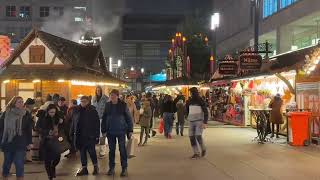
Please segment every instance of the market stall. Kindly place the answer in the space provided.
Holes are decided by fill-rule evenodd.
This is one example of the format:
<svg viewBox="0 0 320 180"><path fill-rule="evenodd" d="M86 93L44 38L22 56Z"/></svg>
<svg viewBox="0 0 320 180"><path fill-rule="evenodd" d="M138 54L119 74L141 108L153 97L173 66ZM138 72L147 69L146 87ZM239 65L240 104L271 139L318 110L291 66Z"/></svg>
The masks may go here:
<svg viewBox="0 0 320 180"><path fill-rule="evenodd" d="M25 99L30 98L40 97L44 99L49 94L57 93L65 97L67 101L72 99L76 99L80 96L85 95L94 95L96 85L101 85L106 93L112 88L120 89L125 85L123 81L114 77L107 71L105 61L100 46L91 46L79 44L53 35L42 31L32 30L24 39L7 61L1 65L0 77L1 85L0 91L1 97L1 107L4 107L13 96L21 96Z"/></svg>

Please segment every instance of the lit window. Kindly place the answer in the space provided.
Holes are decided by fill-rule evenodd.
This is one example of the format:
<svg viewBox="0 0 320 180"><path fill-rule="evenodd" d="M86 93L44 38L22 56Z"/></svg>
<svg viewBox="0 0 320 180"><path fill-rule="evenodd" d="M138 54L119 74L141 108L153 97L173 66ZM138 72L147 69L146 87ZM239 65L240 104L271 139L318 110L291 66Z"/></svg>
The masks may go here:
<svg viewBox="0 0 320 180"><path fill-rule="evenodd" d="M31 10L30 6L21 6L20 8L19 17L22 18L30 18L31 14Z"/></svg>
<svg viewBox="0 0 320 180"><path fill-rule="evenodd" d="M50 14L50 8L48 7L40 7L40 17L48 17Z"/></svg>
<svg viewBox="0 0 320 180"><path fill-rule="evenodd" d="M6 16L9 17L16 17L16 6L6 6Z"/></svg>
<svg viewBox="0 0 320 180"><path fill-rule="evenodd" d="M278 0L264 0L263 3L263 18L265 18L273 14L278 11Z"/></svg>
<svg viewBox="0 0 320 180"><path fill-rule="evenodd" d="M75 17L75 22L80 22L84 21L83 18L79 17Z"/></svg>
<svg viewBox="0 0 320 180"><path fill-rule="evenodd" d="M298 0L280 0L280 8L284 8L292 4Z"/></svg>

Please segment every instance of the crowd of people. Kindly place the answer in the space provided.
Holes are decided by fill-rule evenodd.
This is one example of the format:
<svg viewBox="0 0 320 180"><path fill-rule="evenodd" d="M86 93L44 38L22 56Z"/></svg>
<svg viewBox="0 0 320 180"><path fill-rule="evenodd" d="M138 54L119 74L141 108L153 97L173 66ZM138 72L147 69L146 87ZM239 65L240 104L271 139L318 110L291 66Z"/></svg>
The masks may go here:
<svg viewBox="0 0 320 180"><path fill-rule="evenodd" d="M89 174L87 154L89 154L94 168L92 174L95 175L99 174L98 156L103 158L107 153L107 147L109 147L109 168L107 175L111 176L115 174L115 155L116 145L118 141L122 170L120 176L124 177L128 176L128 156L126 146L126 139L131 140L134 126L140 126L140 136L138 146L146 146L150 137L156 136L157 132L154 127L155 121L162 119L164 126L164 137L171 140L173 136L172 132L175 119L177 119L176 126L176 134L184 136L184 129L185 119L189 120L189 136L191 145L194 152L192 159L196 159L206 155L206 149L202 137L202 133L206 126L208 119L208 110L204 99L200 97L197 88L190 88L191 96L187 99L181 94L174 98L172 96L160 94L159 96L150 93L135 95L131 94L127 95L121 95L119 91L115 89L110 92L109 97L103 93L103 87L97 86L95 96L83 96L78 100L72 99L68 104L65 98L55 94L53 96L49 95L44 103L40 97L34 100L30 98L24 102L23 97L14 97L8 104L0 117L0 131L1 149L4 154L4 158L2 175L5 180L9 177L12 163L14 163L16 170L16 175L18 180L23 180L24 174L24 162L32 160L30 153L33 146L32 137L32 133L38 133L40 142L39 151L39 158L44 164L49 180L56 178L56 167L60 161L61 153L68 151L66 158L75 157L76 152L80 151L81 168L76 172L76 176L84 176ZM96 153L96 146L100 147Z"/></svg>

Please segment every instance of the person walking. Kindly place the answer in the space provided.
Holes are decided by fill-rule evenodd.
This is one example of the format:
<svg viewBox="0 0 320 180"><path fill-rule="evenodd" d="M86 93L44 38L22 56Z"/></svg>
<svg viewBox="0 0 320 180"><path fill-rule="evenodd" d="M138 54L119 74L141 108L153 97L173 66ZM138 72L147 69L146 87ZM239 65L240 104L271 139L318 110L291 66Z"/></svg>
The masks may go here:
<svg viewBox="0 0 320 180"><path fill-rule="evenodd" d="M77 172L76 176L81 176L88 175L87 162L87 152L88 152L92 161L93 167L94 165L93 175L97 175L99 172L97 156L95 148L95 145L99 143L100 131L100 122L98 113L94 106L89 104L90 100L88 96L82 96L80 100L80 105L76 107L73 113L72 118L72 123L70 132L70 136L72 136L73 141L76 148L80 150L80 155L81 163L82 167Z"/></svg>
<svg viewBox="0 0 320 180"><path fill-rule="evenodd" d="M271 101L269 105L270 108L272 108L270 119L271 124L272 132L271 138L273 138L275 133L275 125L277 129L276 134L276 138L280 138L279 136L280 124L282 124L284 123L282 115L281 110L283 104L283 100L281 99L281 95L279 94L277 94Z"/></svg>
<svg viewBox="0 0 320 180"><path fill-rule="evenodd" d="M207 109L205 101L200 97L198 90L195 86L190 89L191 94L191 98L186 102L186 112L187 118L189 122L189 136L192 148L193 148L194 154L191 158L194 159L200 158L200 153L198 145L200 146L201 150L201 155L203 158L206 154L206 147L205 145L202 137L203 129L206 129L208 120L208 109Z"/></svg>
<svg viewBox="0 0 320 180"><path fill-rule="evenodd" d="M58 109L56 105L52 104L50 104L47 109L46 114L46 115L41 117L37 122L36 127L39 132L40 136L40 139L41 153L44 160L45 167L49 180L56 178L56 166L59 164L60 160L60 155L61 157L59 146L59 130L63 128L62 126L63 122L63 121L58 114Z"/></svg>
<svg viewBox="0 0 320 180"><path fill-rule="evenodd" d="M111 176L115 174L115 158L116 142L118 141L120 153L121 165L122 166L121 177L125 177L129 175L127 169L128 168L126 144L126 134L130 140L133 132L133 122L128 108L125 102L121 101L119 98L119 91L114 89L111 92L110 99L112 100L106 104L106 110L104 114L103 119L101 126L101 130L103 134L107 135L109 146L109 170L107 173L107 175Z"/></svg>
<svg viewBox="0 0 320 180"><path fill-rule="evenodd" d="M147 144L149 134L150 120L151 116L152 118L152 112L150 102L147 100L145 100L143 101L142 110L143 108L139 123L141 127L140 137L139 146L143 146ZM143 143L142 144L144 132L145 134L145 139Z"/></svg>
<svg viewBox="0 0 320 180"><path fill-rule="evenodd" d="M133 124L135 124L139 122L139 118L140 114L136 107L135 102L134 104L135 100L134 96L128 96L127 99L127 105L133 121Z"/></svg>
<svg viewBox="0 0 320 180"><path fill-rule="evenodd" d="M172 137L172 130L174 119L174 115L176 111L176 106L173 101L172 97L170 95L166 95L165 99L162 105L162 115L164 122L164 134L166 138L171 139Z"/></svg>
<svg viewBox="0 0 320 180"><path fill-rule="evenodd" d="M97 86L95 95L92 99L92 103L91 103L96 109L98 113L100 121L100 125L101 124L103 115L105 110L106 103L107 103L109 99L103 92L103 90L101 86ZM99 157L103 157L105 156L107 152L106 141L106 137L101 135L103 134L101 133L100 132L99 149Z"/></svg>
<svg viewBox="0 0 320 180"><path fill-rule="evenodd" d="M2 115L1 114L0 121L1 149L4 154L4 159L2 167L2 172L3 180L8 180L8 176L9 176L12 163L16 164L15 165L16 173L17 180L24 180L24 164L26 152L26 149L31 149L32 145L32 119L31 114L24 109L23 97L18 96L11 99Z"/></svg>
<svg viewBox="0 0 320 180"><path fill-rule="evenodd" d="M153 138L156 134L156 132L157 131L153 130L154 119L153 116L155 109L155 104L153 100L152 95L150 92L148 92L145 97L150 103L150 106L152 111L152 115L150 119L149 131L148 133L150 138L152 136ZM151 135L149 134L152 133Z"/></svg>
<svg viewBox="0 0 320 180"><path fill-rule="evenodd" d="M178 101L176 105L177 109L177 117L176 130L176 134L179 135L179 133L182 137L183 135L184 130L185 116L185 106L184 101L184 100L182 99L178 100Z"/></svg>
<svg viewBox="0 0 320 180"><path fill-rule="evenodd" d="M32 129L34 128L35 124L35 119L33 115L34 115L33 111L34 111L35 104L35 100L30 98L28 98L25 103L24 106L25 104L25 109L27 112L27 113L31 115L32 123ZM26 162L32 162L32 149L27 149L26 156Z"/></svg>
<svg viewBox="0 0 320 180"><path fill-rule="evenodd" d="M76 147L75 149L72 137L68 136L70 135L70 131L72 122L72 117L73 113L77 106L77 100L73 99L72 99L68 108L64 124L64 128L65 132L68 137L67 138L68 141L71 146L69 150L69 153L64 156L68 158L75 156L76 152Z"/></svg>

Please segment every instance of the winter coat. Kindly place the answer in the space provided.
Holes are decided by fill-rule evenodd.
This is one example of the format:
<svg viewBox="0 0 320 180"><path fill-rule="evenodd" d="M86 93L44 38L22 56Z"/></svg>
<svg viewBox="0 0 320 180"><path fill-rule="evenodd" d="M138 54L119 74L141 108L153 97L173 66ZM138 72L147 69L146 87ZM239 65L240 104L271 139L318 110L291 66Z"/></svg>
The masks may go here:
<svg viewBox="0 0 320 180"><path fill-rule="evenodd" d="M140 126L145 127L149 127L150 125L150 120L152 117L152 113L151 106L149 101L144 101L142 108L143 108L143 113L140 117L140 121L139 122Z"/></svg>
<svg viewBox="0 0 320 180"><path fill-rule="evenodd" d="M186 114L188 118L189 121L197 121L202 120L204 124L207 124L208 120L208 110L205 101L199 96L194 96L196 97L191 97L186 103Z"/></svg>
<svg viewBox="0 0 320 180"><path fill-rule="evenodd" d="M276 124L282 124L284 123L283 118L281 113L281 109L283 102L280 98L278 99L274 99L270 102L269 107L272 108L270 119L270 122Z"/></svg>
<svg viewBox="0 0 320 180"><path fill-rule="evenodd" d="M100 136L100 121L98 113L93 105L89 105L84 109L82 109L81 105L80 105L73 109L74 110L72 114L72 120L70 132L69 134L71 139L73 140L74 148L75 146L78 150L79 149L85 144L95 144L97 140ZM84 123L87 127L80 127L80 118L85 118L81 120L87 121ZM81 128L85 128L86 130L85 134L81 134L80 130ZM81 111L84 110L82 116L84 116L85 117L80 117Z"/></svg>
<svg viewBox="0 0 320 180"><path fill-rule="evenodd" d="M177 105L177 117L179 122L184 122L185 118L185 107L183 101L182 102L178 101L176 107Z"/></svg>
<svg viewBox="0 0 320 180"><path fill-rule="evenodd" d="M32 144L32 128L33 122L31 113L27 112L26 113L22 119L22 136L16 135L10 143L4 143L1 145L1 149L4 151L27 150L26 149L26 147L30 144ZM3 114L1 114L0 121L0 138L1 140L3 135L4 129L4 125L5 113L7 112L3 112Z"/></svg>
<svg viewBox="0 0 320 180"><path fill-rule="evenodd" d="M97 96L94 96L92 99L92 104L96 109L98 113L99 117L99 119L102 119L105 109L106 104L109 100L109 99L106 95L102 95L102 96L98 102Z"/></svg>
<svg viewBox="0 0 320 180"><path fill-rule="evenodd" d="M139 117L140 115L138 110L137 109L135 104L133 103L127 103L128 108L132 118L133 122L134 123L138 123L139 121Z"/></svg>
<svg viewBox="0 0 320 180"><path fill-rule="evenodd" d="M36 124L36 129L38 130L40 137L40 141L39 154L41 159L45 157L45 159L50 159L52 160L59 156L60 154L58 138L58 132L59 132L63 129L63 125L59 123L60 119L58 115L53 117L51 117L47 115L43 116L41 116L38 120ZM52 135L49 134L50 131L54 131L56 132ZM58 129L54 128L57 127Z"/></svg>
<svg viewBox="0 0 320 180"><path fill-rule="evenodd" d="M121 135L133 132L133 122L128 108L125 102L124 102L119 99L117 104L112 104L112 102L111 101L106 104L106 109L102 120L101 127L101 131L103 134L112 135Z"/></svg>
<svg viewBox="0 0 320 180"><path fill-rule="evenodd" d="M162 103L161 110L161 115L166 112L167 113L175 113L177 110L175 103L172 101L169 101Z"/></svg>

